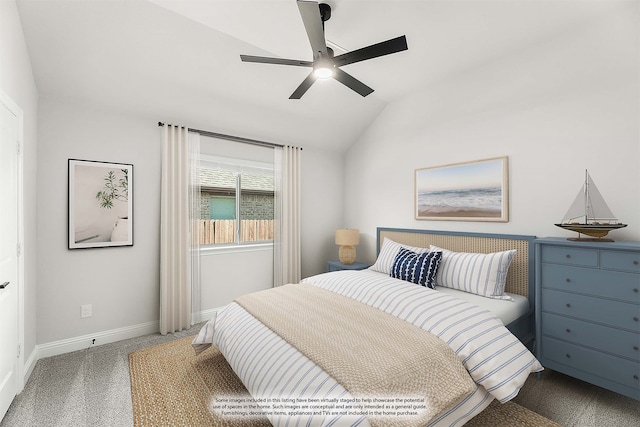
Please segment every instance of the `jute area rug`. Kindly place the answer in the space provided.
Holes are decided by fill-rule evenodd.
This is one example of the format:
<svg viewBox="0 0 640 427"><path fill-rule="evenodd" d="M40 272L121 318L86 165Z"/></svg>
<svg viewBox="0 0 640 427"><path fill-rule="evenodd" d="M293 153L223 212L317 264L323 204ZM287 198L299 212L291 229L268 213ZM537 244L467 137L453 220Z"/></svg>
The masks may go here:
<svg viewBox="0 0 640 427"><path fill-rule="evenodd" d="M134 352L129 354L134 427L174 426L267 427L271 425L265 417L239 417L231 418L222 416L212 409L217 397L227 397L231 396L250 399L250 395L230 367L224 358L215 348L211 348L196 356L191 346L192 337L187 337ZM523 407L511 402L501 405L494 401L489 407L465 425L473 427L559 427L559 425Z"/></svg>

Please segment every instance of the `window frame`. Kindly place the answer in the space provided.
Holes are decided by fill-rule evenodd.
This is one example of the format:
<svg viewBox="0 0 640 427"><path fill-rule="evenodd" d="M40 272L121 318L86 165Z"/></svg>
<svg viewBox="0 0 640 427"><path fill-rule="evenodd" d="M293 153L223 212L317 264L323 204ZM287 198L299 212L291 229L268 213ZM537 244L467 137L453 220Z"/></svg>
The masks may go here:
<svg viewBox="0 0 640 427"><path fill-rule="evenodd" d="M203 254L214 254L244 252L267 250L273 248L274 240L242 241L242 217L241 213L242 195L242 174L252 169L268 170L272 172L275 185L275 164L272 163L206 154L200 153L199 168L206 167L210 169L216 170L213 164L227 166L226 170L232 171L235 175L235 186L234 190L236 224L234 232L234 242L202 244L200 244L200 252ZM275 220L275 207L274 205L273 218L270 220ZM272 193L275 201L275 187ZM225 168L218 168L218 170L225 170ZM244 189L250 193L252 191ZM202 188L200 192L202 197Z"/></svg>

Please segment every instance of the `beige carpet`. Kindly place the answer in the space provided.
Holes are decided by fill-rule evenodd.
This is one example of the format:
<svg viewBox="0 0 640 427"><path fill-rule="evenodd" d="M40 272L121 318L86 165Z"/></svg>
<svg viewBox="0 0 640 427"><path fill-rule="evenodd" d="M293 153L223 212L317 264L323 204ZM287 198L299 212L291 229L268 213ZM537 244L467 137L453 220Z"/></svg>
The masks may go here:
<svg viewBox="0 0 640 427"><path fill-rule="evenodd" d="M129 356L134 427L165 426L205 426L258 427L271 425L266 418L223 418L210 409L218 396L234 396L250 399L249 394L223 357L216 349L212 348L196 356L190 344L193 337L188 337L133 352ZM494 402L484 411L465 425L475 427L488 426L495 427L558 427L559 425L523 407L511 402L503 405Z"/></svg>

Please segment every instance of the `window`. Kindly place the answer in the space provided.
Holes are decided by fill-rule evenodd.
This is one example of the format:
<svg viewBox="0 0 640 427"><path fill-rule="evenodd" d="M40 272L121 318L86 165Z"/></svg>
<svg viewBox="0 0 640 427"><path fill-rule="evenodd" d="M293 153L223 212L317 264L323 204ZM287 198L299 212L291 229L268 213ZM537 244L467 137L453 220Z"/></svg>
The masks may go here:
<svg viewBox="0 0 640 427"><path fill-rule="evenodd" d="M273 241L274 218L274 164L248 160L201 154L199 175L201 188L200 245L223 245Z"/></svg>

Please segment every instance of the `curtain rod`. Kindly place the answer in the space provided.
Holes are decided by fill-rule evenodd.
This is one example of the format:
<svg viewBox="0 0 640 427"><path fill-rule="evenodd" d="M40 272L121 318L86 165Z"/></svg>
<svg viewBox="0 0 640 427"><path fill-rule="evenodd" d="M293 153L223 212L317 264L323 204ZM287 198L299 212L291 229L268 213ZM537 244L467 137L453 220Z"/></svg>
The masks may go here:
<svg viewBox="0 0 640 427"><path fill-rule="evenodd" d="M200 135L212 137L244 143L261 146L272 147L285 147L285 145L268 142L241 137L229 135L208 131L196 129L188 128L188 131L200 134ZM166 124L162 122L158 122L158 126L163 126Z"/></svg>

